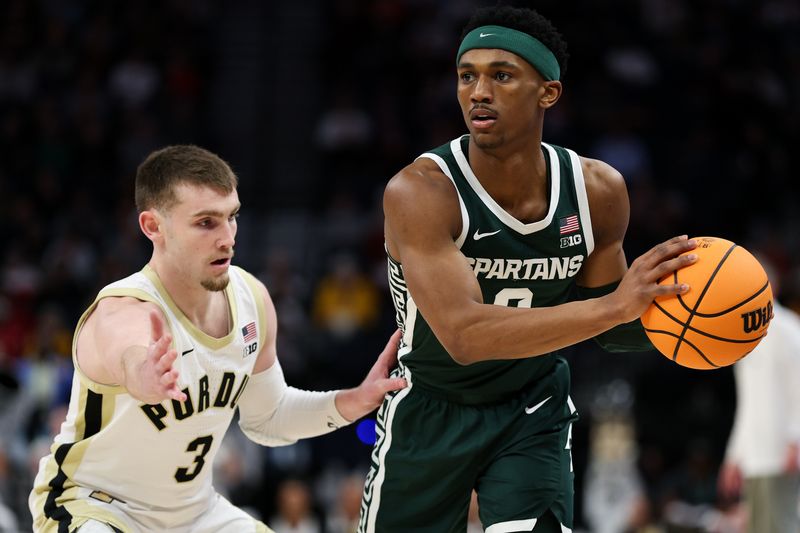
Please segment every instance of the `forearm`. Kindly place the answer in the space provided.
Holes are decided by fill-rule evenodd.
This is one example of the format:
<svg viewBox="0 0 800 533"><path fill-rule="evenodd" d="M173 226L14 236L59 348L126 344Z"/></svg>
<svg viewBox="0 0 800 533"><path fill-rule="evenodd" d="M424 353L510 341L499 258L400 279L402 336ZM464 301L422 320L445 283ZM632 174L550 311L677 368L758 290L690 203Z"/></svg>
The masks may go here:
<svg viewBox="0 0 800 533"><path fill-rule="evenodd" d="M593 339L600 347L609 352L622 352L645 351L653 350L654 347L645 332L641 319L638 318L630 322L622 323L593 337ZM576 287L577 296L579 300L584 300L601 297L611 293L620 285L618 281L598 287Z"/></svg>
<svg viewBox="0 0 800 533"><path fill-rule="evenodd" d="M240 418L239 424L248 438L260 444L271 446L288 445L302 439L326 434L350 423L337 409L339 391L318 392L301 390L288 386L285 382L282 370L277 360L274 365L265 371L252 376L239 404Z"/></svg>
<svg viewBox="0 0 800 533"><path fill-rule="evenodd" d="M177 382L177 373L172 367L173 356L165 361L160 355L159 358L165 366L159 369L155 360L148 361L148 347L134 345L126 348L116 360L109 356L109 372L112 377L111 383L119 385L125 388L130 396L142 402L149 404L157 404L168 398L172 398L181 401L185 401L185 393L180 391ZM171 377L166 376L171 373Z"/></svg>
<svg viewBox="0 0 800 533"><path fill-rule="evenodd" d="M368 414L378 407L380 403L370 402L360 390L355 389L346 389L338 391L335 397L335 405L337 410L343 418L350 422L358 419Z"/></svg>
<svg viewBox="0 0 800 533"><path fill-rule="evenodd" d="M115 384L125 387L131 395L138 399L141 399L141 391L145 388L142 379L141 367L145 362L147 358L147 348L143 346L134 346L127 347L119 356L109 355L107 368Z"/></svg>
<svg viewBox="0 0 800 533"><path fill-rule="evenodd" d="M600 298L565 303L557 306L530 309L478 304L470 304L470 308L457 313L448 332L438 338L446 338L444 343L454 360L462 364L469 364L484 360L524 358L546 354L591 338L621 323L620 316L608 295Z"/></svg>

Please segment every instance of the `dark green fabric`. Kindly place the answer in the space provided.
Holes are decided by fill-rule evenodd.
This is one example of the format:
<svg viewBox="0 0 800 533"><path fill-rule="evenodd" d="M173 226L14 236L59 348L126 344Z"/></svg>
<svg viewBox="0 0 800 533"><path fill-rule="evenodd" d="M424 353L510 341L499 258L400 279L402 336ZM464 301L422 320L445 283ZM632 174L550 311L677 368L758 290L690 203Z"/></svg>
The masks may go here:
<svg viewBox="0 0 800 533"><path fill-rule="evenodd" d="M633 321L621 324L593 338L600 347L609 352L641 352L655 349L646 334L640 318ZM620 281L599 287L577 287L578 299L583 300L600 297L611 293L617 288Z"/></svg>
<svg viewBox="0 0 800 533"><path fill-rule="evenodd" d="M564 526L573 527L574 474L571 468L571 424L579 417L568 397L569 371L566 363L560 359L549 376L507 402L481 406L469 406L439 399L414 386L398 393L390 394L379 411L376 430L379 437L372 455L372 465L365 485L360 532L381 533L463 533L466 529L470 496L473 489L477 490L481 522L485 527L502 522L540 518L548 509Z"/></svg>

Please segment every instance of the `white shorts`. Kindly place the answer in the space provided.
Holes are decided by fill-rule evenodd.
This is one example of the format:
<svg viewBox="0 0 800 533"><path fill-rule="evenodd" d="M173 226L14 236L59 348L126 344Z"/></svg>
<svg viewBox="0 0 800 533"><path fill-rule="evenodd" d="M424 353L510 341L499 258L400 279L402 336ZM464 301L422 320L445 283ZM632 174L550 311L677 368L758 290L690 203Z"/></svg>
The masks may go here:
<svg viewBox="0 0 800 533"><path fill-rule="evenodd" d="M62 503L62 507L74 517L69 527L72 533L148 533L158 531L169 531L173 533L274 533L271 529L242 510L236 507L219 494L215 494L211 505L198 516L179 526L167 521L176 515L172 510L147 510L133 507L116 499L100 502L96 496ZM59 529L59 523L49 518L43 525L37 520L34 530L38 533L56 533Z"/></svg>

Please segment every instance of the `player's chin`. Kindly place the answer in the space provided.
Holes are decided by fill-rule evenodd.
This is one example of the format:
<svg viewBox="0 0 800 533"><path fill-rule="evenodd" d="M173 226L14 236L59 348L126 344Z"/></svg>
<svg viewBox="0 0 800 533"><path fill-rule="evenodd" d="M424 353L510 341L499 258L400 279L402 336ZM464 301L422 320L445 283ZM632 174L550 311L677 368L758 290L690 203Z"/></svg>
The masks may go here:
<svg viewBox="0 0 800 533"><path fill-rule="evenodd" d="M216 276L208 278L201 280L201 284L206 290L214 292L220 291L224 290L227 286L230 280L229 276L226 272Z"/></svg>
<svg viewBox="0 0 800 533"><path fill-rule="evenodd" d="M485 150L497 148L502 145L502 136L482 130L471 131L472 138L475 144L480 148Z"/></svg>

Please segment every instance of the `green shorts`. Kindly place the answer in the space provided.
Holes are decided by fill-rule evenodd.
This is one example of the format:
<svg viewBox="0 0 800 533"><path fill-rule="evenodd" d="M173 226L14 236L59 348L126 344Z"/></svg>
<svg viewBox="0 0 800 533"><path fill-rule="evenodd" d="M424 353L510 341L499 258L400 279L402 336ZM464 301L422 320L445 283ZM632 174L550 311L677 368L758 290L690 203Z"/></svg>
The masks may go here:
<svg viewBox="0 0 800 533"><path fill-rule="evenodd" d="M358 533L395 533L399 532L462 533L466 530L468 508L473 488L477 492L480 520L487 532L532 531L537 520L549 509L563 526L572 529L574 481L571 457L571 426L578 415L568 395L568 370L562 361L549 375L515 398L499 404L472 406L449 402L413 385L388 397L379 411L376 429L378 438L372 453L372 465L366 481Z"/></svg>

